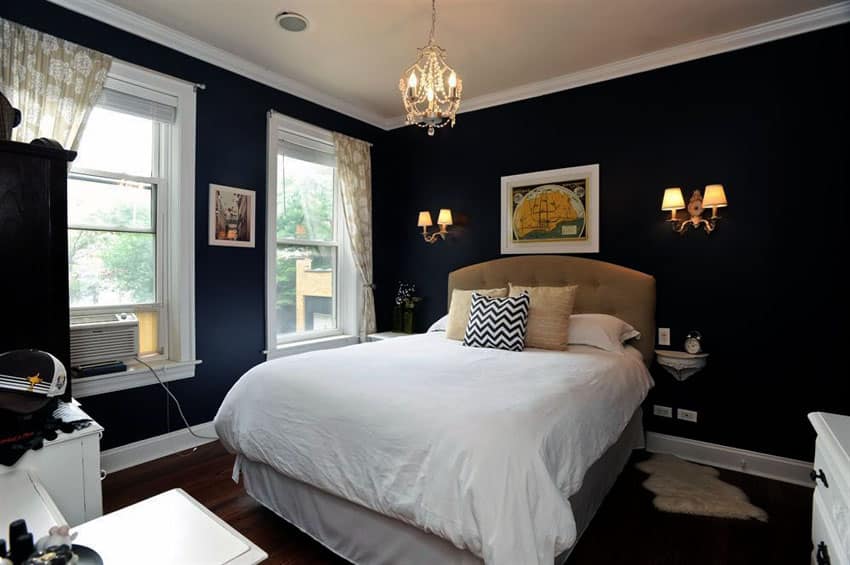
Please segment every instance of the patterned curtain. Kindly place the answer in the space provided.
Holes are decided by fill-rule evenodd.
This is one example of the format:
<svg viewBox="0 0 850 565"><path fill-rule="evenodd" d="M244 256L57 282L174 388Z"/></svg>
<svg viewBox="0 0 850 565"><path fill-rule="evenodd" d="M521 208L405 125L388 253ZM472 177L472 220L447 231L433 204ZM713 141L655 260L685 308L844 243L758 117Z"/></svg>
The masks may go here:
<svg viewBox="0 0 850 565"><path fill-rule="evenodd" d="M373 273L372 241L371 184L371 165L370 144L335 132L333 133L344 214L350 237L353 256L363 283L363 308L360 327L361 341L365 341L366 335L375 331L376 325L372 277Z"/></svg>
<svg viewBox="0 0 850 565"><path fill-rule="evenodd" d="M104 54L0 18L0 89L14 106L22 112L22 123L13 130L13 140L27 142L35 138L44 137L56 140L64 147L73 150L77 149L86 121L102 90L112 59Z"/></svg>

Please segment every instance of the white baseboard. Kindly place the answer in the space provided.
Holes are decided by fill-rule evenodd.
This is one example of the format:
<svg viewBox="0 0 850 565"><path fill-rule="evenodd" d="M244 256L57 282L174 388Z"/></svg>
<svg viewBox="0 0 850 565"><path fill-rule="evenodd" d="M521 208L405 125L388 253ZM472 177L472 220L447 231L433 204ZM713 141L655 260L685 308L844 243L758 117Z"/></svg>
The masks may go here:
<svg viewBox="0 0 850 565"><path fill-rule="evenodd" d="M117 471L140 464L214 441L214 439L201 439L191 435L186 428L106 450L101 453L101 468L108 473ZM203 436L216 436L213 421L191 426L196 434Z"/></svg>
<svg viewBox="0 0 850 565"><path fill-rule="evenodd" d="M757 452L653 432L646 432L647 451L658 453L669 453L690 461L790 483L810 487L815 486L809 476L814 463Z"/></svg>

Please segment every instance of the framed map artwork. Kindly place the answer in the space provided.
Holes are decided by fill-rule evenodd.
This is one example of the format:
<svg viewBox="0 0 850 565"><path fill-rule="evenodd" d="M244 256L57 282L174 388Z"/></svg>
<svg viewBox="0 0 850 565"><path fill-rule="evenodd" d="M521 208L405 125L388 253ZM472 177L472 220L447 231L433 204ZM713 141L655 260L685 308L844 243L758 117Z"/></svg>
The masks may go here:
<svg viewBox="0 0 850 565"><path fill-rule="evenodd" d="M588 165L501 177L501 254L540 253L595 253L599 251L599 164Z"/></svg>

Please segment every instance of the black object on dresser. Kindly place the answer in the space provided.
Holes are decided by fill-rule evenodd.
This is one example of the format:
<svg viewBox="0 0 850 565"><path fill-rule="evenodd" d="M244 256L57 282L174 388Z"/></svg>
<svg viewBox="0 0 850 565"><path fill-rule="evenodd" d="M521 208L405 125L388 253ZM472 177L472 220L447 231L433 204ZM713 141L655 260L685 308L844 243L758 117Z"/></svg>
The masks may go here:
<svg viewBox="0 0 850 565"><path fill-rule="evenodd" d="M70 363L67 220L67 164L76 157L76 152L64 150L45 140L37 140L31 144L0 140L0 310L0 352L16 349L35 348L52 353L68 368ZM71 398L71 385L69 381L65 395L66 400Z"/></svg>

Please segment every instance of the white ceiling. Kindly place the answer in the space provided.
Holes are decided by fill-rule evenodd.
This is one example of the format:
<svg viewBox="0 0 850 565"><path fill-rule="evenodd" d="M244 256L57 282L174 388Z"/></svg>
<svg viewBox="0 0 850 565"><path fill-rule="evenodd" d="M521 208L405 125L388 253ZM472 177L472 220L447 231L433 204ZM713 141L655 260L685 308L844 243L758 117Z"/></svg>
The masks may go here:
<svg viewBox="0 0 850 565"><path fill-rule="evenodd" d="M464 80L464 99L493 98L505 90L574 73L835 4L835 0L438 0L437 41L448 51L448 59ZM430 19L429 0L111 0L109 2L186 34L355 107L386 122L402 113L397 86L401 71L415 60L416 48L426 43ZM283 10L298 12L308 17L311 25L305 33L287 33L276 26L275 15Z"/></svg>

